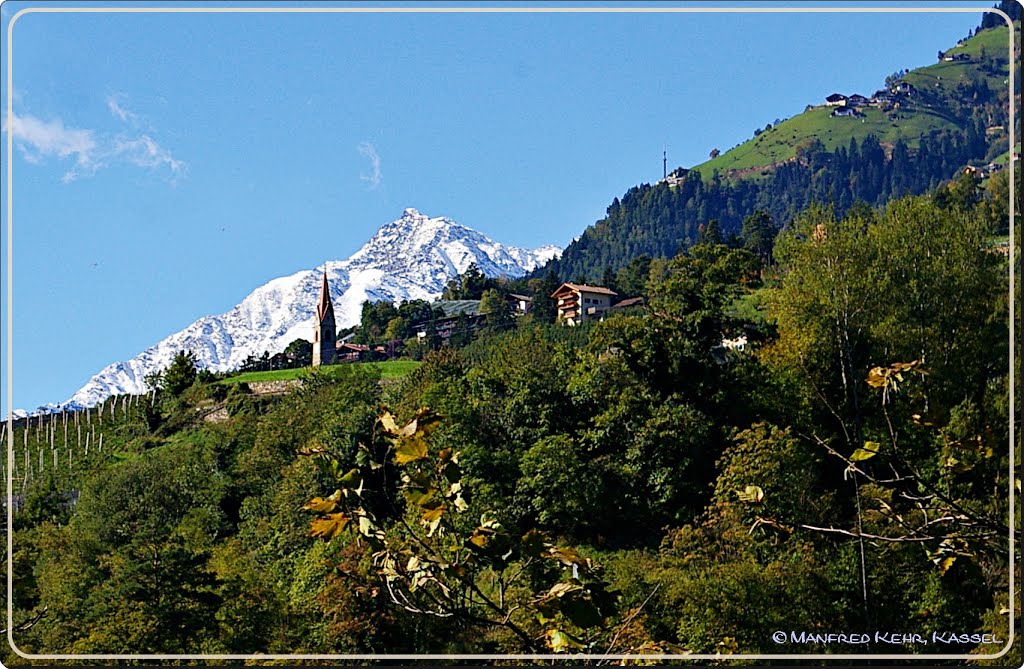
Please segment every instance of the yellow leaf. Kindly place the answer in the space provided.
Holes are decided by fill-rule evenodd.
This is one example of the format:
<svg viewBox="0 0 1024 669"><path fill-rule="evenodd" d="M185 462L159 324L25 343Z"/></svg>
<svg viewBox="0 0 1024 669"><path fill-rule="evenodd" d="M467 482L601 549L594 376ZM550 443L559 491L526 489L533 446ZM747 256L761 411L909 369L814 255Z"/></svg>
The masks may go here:
<svg viewBox="0 0 1024 669"><path fill-rule="evenodd" d="M330 514L325 518L314 520L311 524L311 536L316 537L321 537L329 540L341 533L348 523L350 519L345 513L341 512L340 513Z"/></svg>
<svg viewBox="0 0 1024 669"><path fill-rule="evenodd" d="M445 504L438 504L437 506L424 510L422 514L422 519L425 524L433 523L436 520L440 519L446 509Z"/></svg>
<svg viewBox="0 0 1024 669"><path fill-rule="evenodd" d="M546 557L556 560L566 565L580 564L584 560L574 549L566 547L551 547L548 551Z"/></svg>
<svg viewBox="0 0 1024 669"><path fill-rule="evenodd" d="M395 459L396 464L403 464L425 458L427 455L427 446L425 442L417 436L412 436L402 440L396 450Z"/></svg>
<svg viewBox="0 0 1024 669"><path fill-rule="evenodd" d="M386 410L380 417L380 421L385 431L393 436L399 436L400 430L396 423L393 414Z"/></svg>
<svg viewBox="0 0 1024 669"><path fill-rule="evenodd" d="M872 458L879 452L881 445L877 442L868 441L864 443L863 448L857 448L850 457L850 461L853 462L863 461Z"/></svg>
<svg viewBox="0 0 1024 669"><path fill-rule="evenodd" d="M300 449L296 452L299 456L314 456L329 453L328 448L320 444L314 444Z"/></svg>
<svg viewBox="0 0 1024 669"><path fill-rule="evenodd" d="M747 485L743 491L737 491L737 495L741 501L749 503L761 503L763 500L765 495L763 491L759 486L753 485Z"/></svg>
<svg viewBox="0 0 1024 669"><path fill-rule="evenodd" d="M441 520L439 517L431 522L425 522L428 529L427 537L432 537L436 530L439 528Z"/></svg>
<svg viewBox="0 0 1024 669"><path fill-rule="evenodd" d="M417 413L413 420L410 424L414 425L413 431L425 436L429 435L441 422L441 417L432 413L429 407L422 407Z"/></svg>
<svg viewBox="0 0 1024 669"><path fill-rule="evenodd" d="M328 498L315 497L315 498L303 506L302 509L322 513L328 513L334 510L337 505L337 498L335 497L338 493Z"/></svg>
<svg viewBox="0 0 1024 669"><path fill-rule="evenodd" d="M941 559L937 562L939 569L940 575L944 575L956 560L956 556L949 556Z"/></svg>
<svg viewBox="0 0 1024 669"><path fill-rule="evenodd" d="M359 516L359 532L366 536L370 536L376 528L370 518L364 514Z"/></svg>
<svg viewBox="0 0 1024 669"><path fill-rule="evenodd" d="M886 385L887 377L886 371L881 367L873 367L868 374L867 383L873 387L878 388L884 387Z"/></svg>

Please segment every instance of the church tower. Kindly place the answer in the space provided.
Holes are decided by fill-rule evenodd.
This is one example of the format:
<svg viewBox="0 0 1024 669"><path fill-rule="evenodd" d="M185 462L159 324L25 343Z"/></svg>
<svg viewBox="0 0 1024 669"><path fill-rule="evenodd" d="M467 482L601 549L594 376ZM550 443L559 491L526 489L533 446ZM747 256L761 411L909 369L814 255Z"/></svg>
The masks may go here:
<svg viewBox="0 0 1024 669"><path fill-rule="evenodd" d="M323 364L330 364L334 362L336 349L335 350L336 327L335 320L326 273L324 271L317 307L316 323L314 334L312 357L312 366L317 367Z"/></svg>

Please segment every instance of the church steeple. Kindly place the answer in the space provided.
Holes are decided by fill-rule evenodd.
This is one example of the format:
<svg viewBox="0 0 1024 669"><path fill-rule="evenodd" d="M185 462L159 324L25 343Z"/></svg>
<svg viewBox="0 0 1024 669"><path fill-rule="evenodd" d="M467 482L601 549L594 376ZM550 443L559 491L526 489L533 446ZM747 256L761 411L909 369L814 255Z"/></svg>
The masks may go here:
<svg viewBox="0 0 1024 669"><path fill-rule="evenodd" d="M323 276L317 306L316 321L314 333L312 365L316 367L322 364L330 364L334 362L336 350L335 346L336 328L332 302L331 302L329 286L325 270Z"/></svg>

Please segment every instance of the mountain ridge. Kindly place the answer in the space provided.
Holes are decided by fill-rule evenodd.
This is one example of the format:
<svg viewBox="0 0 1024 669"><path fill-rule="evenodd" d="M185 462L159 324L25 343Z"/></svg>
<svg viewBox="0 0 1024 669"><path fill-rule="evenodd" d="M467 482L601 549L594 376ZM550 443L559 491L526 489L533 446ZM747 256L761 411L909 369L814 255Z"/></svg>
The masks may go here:
<svg viewBox="0 0 1024 669"><path fill-rule="evenodd" d="M520 277L561 253L561 249L551 244L532 250L504 245L445 216L432 218L408 207L397 220L383 224L363 246L345 260L328 260L315 268L272 279L256 288L232 308L221 314L204 316L128 360L111 363L97 373L65 403L41 405L32 414L78 409L95 405L111 395L145 392L145 377L168 366L176 353L182 350L194 351L200 368L225 372L238 367L249 355L280 352L296 338L311 339L314 307L323 272L327 275L339 328L357 324L364 300L433 300L441 294L447 281L474 263L486 276ZM29 414L24 410L14 410L15 417Z"/></svg>

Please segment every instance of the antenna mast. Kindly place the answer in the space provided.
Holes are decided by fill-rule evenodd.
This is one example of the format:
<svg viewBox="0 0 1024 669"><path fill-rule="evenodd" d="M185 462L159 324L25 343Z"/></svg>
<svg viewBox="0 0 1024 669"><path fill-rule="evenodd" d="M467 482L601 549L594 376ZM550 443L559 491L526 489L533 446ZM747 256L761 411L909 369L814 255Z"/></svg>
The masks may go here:
<svg viewBox="0 0 1024 669"><path fill-rule="evenodd" d="M663 150L663 179L667 179L667 150Z"/></svg>

